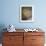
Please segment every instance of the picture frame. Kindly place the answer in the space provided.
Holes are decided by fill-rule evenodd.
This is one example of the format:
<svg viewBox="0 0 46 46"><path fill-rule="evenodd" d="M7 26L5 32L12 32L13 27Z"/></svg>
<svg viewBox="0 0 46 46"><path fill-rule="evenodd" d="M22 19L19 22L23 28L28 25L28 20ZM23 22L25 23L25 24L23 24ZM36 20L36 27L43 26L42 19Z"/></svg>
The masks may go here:
<svg viewBox="0 0 46 46"><path fill-rule="evenodd" d="M34 20L34 6L32 5L20 5L20 22L33 22Z"/></svg>

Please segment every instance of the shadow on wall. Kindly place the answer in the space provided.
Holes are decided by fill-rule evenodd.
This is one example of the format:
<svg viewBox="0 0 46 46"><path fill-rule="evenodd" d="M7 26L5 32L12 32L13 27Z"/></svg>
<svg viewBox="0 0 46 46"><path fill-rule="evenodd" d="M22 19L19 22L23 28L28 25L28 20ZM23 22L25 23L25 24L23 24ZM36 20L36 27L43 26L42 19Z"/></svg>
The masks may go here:
<svg viewBox="0 0 46 46"><path fill-rule="evenodd" d="M2 43L2 40L3 32L7 31L3 29L6 28L4 24L0 24L0 43Z"/></svg>

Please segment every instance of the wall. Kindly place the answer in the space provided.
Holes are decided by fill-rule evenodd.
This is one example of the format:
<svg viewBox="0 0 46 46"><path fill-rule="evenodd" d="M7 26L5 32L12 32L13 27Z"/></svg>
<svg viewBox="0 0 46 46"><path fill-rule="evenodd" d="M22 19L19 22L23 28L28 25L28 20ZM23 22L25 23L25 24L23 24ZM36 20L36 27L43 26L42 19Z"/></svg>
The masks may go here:
<svg viewBox="0 0 46 46"><path fill-rule="evenodd" d="M1 9L0 13L1 11L0 18L0 26L1 24L6 26L10 24L12 24L17 28L25 28L34 27L38 27L40 25L42 27L46 28L46 7L45 3L46 5L46 0L0 0L1 7L0 5L1 8L0 11ZM20 16L19 11L20 5L23 5L21 4L34 5L34 11L35 21L30 23L21 23L19 20L19 14Z"/></svg>

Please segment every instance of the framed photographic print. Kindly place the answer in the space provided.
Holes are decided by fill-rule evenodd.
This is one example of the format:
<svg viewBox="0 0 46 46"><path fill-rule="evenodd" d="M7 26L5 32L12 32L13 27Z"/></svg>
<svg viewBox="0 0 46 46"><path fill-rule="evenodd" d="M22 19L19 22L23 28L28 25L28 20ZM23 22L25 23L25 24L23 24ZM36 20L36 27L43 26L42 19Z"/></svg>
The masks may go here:
<svg viewBox="0 0 46 46"><path fill-rule="evenodd" d="M34 21L34 6L32 5L21 5L20 8L20 22L30 22Z"/></svg>

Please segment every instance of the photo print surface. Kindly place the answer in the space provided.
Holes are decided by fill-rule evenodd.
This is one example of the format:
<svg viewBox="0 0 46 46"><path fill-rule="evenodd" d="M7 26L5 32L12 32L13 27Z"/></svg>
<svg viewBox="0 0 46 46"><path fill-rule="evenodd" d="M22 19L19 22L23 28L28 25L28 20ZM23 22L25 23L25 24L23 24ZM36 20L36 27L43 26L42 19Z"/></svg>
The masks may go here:
<svg viewBox="0 0 46 46"><path fill-rule="evenodd" d="M22 20L32 20L32 7L22 7Z"/></svg>

